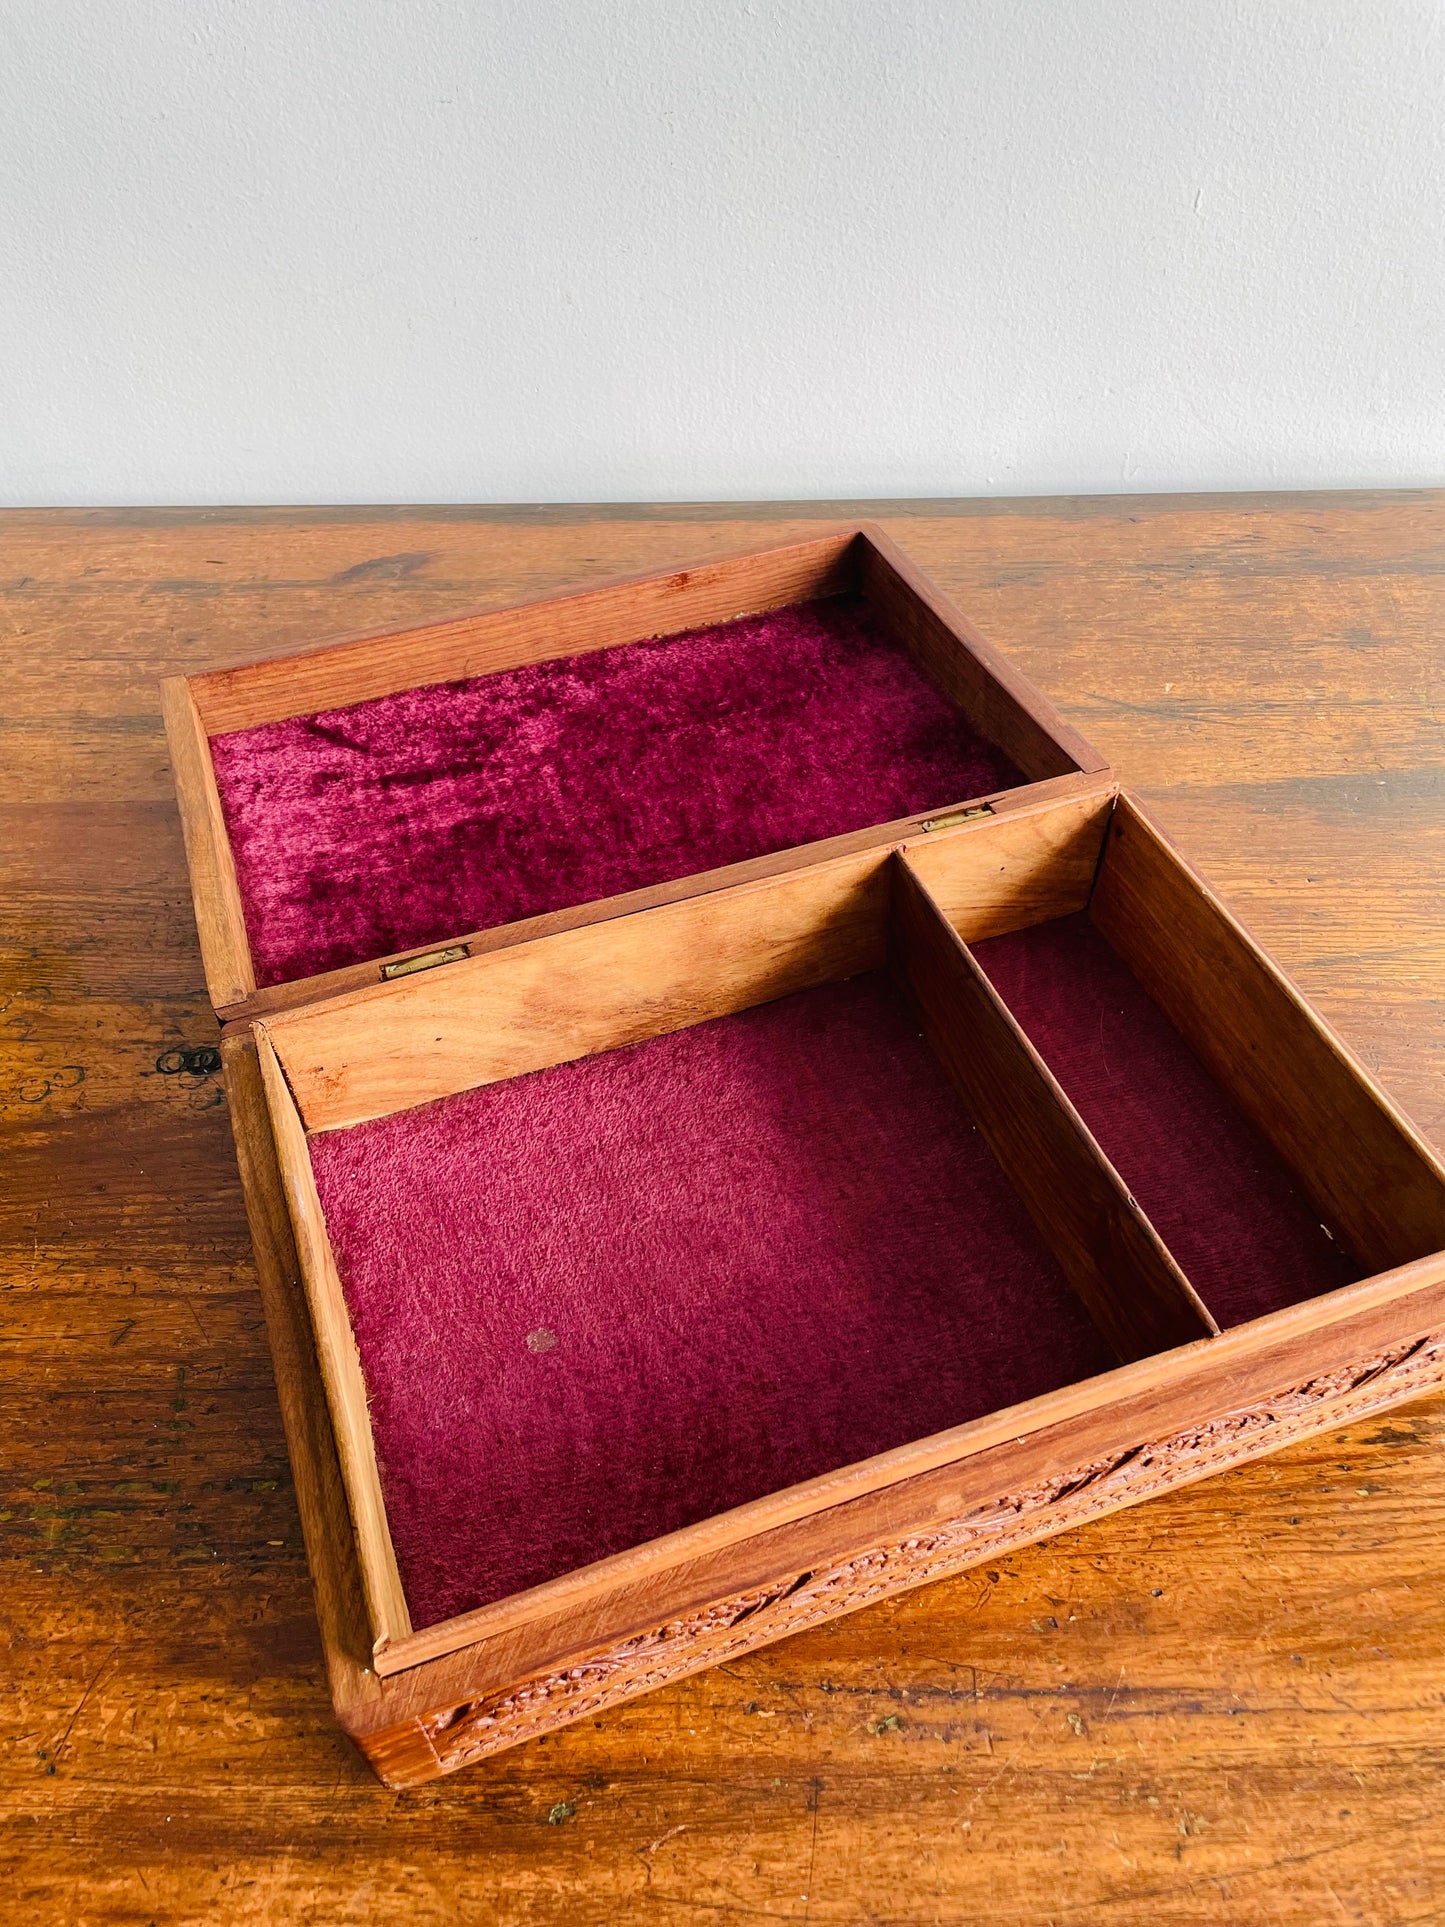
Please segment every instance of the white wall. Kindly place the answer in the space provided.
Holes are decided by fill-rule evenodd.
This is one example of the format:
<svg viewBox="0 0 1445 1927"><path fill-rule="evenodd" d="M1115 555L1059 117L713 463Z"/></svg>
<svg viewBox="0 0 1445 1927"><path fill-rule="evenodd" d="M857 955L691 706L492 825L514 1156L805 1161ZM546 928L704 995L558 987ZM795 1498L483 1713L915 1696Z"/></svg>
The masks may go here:
<svg viewBox="0 0 1445 1927"><path fill-rule="evenodd" d="M695 498L1035 492L1427 482L1445 480L1445 0L569 0L0 0L0 500L17 503Z"/></svg>

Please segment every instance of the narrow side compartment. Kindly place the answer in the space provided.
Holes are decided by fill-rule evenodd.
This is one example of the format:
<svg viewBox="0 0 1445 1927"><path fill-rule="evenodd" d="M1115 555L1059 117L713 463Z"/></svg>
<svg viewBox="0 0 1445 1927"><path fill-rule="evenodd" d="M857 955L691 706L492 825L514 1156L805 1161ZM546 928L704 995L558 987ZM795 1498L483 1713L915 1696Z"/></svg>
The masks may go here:
<svg viewBox="0 0 1445 1927"><path fill-rule="evenodd" d="M1427 1256L1445 1246L1445 1172L1410 1127L1300 996L1131 799L1121 796L1113 812L1096 881L1085 909L986 936L973 947L976 961L1154 1223L1183 1272L1221 1327L1236 1325Z"/></svg>
<svg viewBox="0 0 1445 1927"><path fill-rule="evenodd" d="M1073 1105L1013 1018L907 858L901 857L893 874L892 964L897 978L911 995L930 1045L941 1061L1069 1281L1114 1350L1126 1363L1213 1334L1218 1328Z"/></svg>

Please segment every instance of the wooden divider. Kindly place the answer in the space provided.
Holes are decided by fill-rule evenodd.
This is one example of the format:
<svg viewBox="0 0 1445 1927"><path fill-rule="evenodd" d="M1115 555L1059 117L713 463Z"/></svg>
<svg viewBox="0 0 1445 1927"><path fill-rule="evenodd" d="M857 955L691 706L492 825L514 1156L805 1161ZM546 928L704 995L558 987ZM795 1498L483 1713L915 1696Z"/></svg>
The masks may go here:
<svg viewBox="0 0 1445 1927"><path fill-rule="evenodd" d="M1075 1291L1122 1362L1130 1362L1217 1332L1219 1328L1061 1089L905 856L897 859L893 875L891 967L917 1007L924 1033Z"/></svg>

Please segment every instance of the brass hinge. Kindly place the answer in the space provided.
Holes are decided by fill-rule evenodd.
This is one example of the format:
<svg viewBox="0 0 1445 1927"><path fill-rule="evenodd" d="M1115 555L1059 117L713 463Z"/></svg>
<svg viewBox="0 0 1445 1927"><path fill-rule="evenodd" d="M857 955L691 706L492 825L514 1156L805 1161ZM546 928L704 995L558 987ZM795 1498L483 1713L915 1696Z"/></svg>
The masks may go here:
<svg viewBox="0 0 1445 1927"><path fill-rule="evenodd" d="M951 828L970 820L992 815L994 811L991 803L985 802L956 811L922 820L919 828L925 833Z"/></svg>
<svg viewBox="0 0 1445 1927"><path fill-rule="evenodd" d="M406 958L381 966L381 976L385 982L466 958L469 952L467 945L456 945Z"/></svg>

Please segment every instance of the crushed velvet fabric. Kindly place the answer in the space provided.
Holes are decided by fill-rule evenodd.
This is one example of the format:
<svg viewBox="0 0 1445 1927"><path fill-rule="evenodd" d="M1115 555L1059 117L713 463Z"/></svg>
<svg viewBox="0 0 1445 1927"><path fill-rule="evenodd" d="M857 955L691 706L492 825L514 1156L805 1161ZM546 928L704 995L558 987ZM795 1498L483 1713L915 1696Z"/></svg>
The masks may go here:
<svg viewBox="0 0 1445 1927"><path fill-rule="evenodd" d="M1363 1274L1348 1251L1324 1227L1285 1162L1206 1069L1091 921L1083 913L971 945L971 949L1221 1327L1228 1327L1351 1282Z"/></svg>
<svg viewBox="0 0 1445 1927"><path fill-rule="evenodd" d="M1022 774L933 688L865 600L850 596L799 605L662 640L640 641L214 737L211 748L259 985L268 986L679 877L1018 785Z"/></svg>
<svg viewBox="0 0 1445 1927"><path fill-rule="evenodd" d="M788 1485L1109 1368L1116 1362L1070 1291L939 1067L885 980L868 976L312 1139L312 1160L365 1372L390 1524L413 1623L424 1626Z"/></svg>

